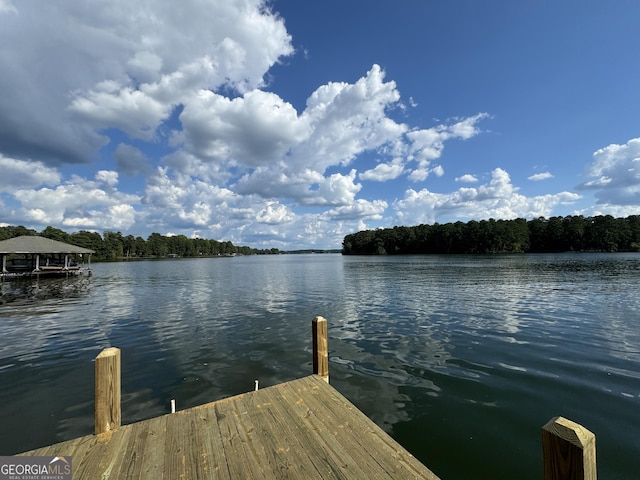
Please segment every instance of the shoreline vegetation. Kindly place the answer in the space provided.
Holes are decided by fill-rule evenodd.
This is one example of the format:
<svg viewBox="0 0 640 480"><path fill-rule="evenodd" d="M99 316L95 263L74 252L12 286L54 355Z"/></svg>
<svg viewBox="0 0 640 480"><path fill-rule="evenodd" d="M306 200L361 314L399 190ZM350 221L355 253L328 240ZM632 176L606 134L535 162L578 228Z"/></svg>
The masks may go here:
<svg viewBox="0 0 640 480"><path fill-rule="evenodd" d="M82 231L71 233L49 226L41 232L21 226L0 226L0 241L23 235L37 235L94 250L92 261L123 261L143 259L227 257L241 255L316 254L371 255L442 254L556 253L567 252L640 252L640 214L621 218L605 215L592 217L576 216L504 220L488 220L412 226L397 226L363 231L345 235L341 249L309 249L282 251L277 248L259 249L246 246L235 246L232 242L197 238L188 238L184 235L166 236L154 232L145 239L139 236L124 235L120 232L105 231L103 236L96 232Z"/></svg>
<svg viewBox="0 0 640 480"><path fill-rule="evenodd" d="M71 233L49 226L41 232L21 226L6 226L0 228L0 240L26 235L39 235L54 240L94 250L91 261L113 261L181 257L209 257L264 254L277 254L281 253L277 248L267 249L257 249L245 246L236 246L230 241L221 241L196 238L188 238L184 235L164 236L158 233L152 233L146 240L132 235L123 236L121 232L105 231L103 236L96 232L82 231Z"/></svg>
<svg viewBox="0 0 640 480"><path fill-rule="evenodd" d="M545 253L578 252L640 252L640 214L622 218L606 215L592 217L574 216L545 218L541 217L530 220L519 218L512 220L487 220L401 227L367 230L347 235L344 240L342 254L348 255L452 254Z"/></svg>
<svg viewBox="0 0 640 480"><path fill-rule="evenodd" d="M124 261L148 259L181 258L198 258L227 257L241 255L267 255L290 254L323 253L341 253L341 250L329 250L311 249L288 251L282 251L277 248L263 249L258 249L245 246L236 246L230 241L221 241L198 238L188 238L184 235L164 236L158 233L152 233L146 240L132 235L123 236L121 232L105 231L103 236L96 232L82 231L71 233L49 226L41 232L21 226L1 226L0 231L0 241L20 236L39 236L90 249L96 251L92 256L92 261Z"/></svg>

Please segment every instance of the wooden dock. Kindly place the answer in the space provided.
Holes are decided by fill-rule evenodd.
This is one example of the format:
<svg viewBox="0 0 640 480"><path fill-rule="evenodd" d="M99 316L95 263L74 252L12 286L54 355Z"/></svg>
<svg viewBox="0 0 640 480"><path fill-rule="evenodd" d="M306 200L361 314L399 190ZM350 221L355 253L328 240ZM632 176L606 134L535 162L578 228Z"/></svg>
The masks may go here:
<svg viewBox="0 0 640 480"><path fill-rule="evenodd" d="M439 480L437 476L366 416L329 384L327 321L319 316L312 321L313 345L313 375L121 427L120 349L107 347L95 359L95 434L24 452L21 456L72 457L72 479L305 479L416 479ZM582 426L562 417L554 417L542 429L544 480L597 480L595 436Z"/></svg>
<svg viewBox="0 0 640 480"><path fill-rule="evenodd" d="M438 479L435 475L319 376L314 375L185 410L121 427L114 431L96 435L91 435L30 451L25 455L73 456L73 479L287 479Z"/></svg>

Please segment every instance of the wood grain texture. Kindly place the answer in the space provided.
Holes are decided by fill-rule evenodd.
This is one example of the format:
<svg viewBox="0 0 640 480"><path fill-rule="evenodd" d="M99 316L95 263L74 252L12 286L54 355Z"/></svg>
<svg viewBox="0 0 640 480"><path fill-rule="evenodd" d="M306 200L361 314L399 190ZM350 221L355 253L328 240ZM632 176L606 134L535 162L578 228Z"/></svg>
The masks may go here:
<svg viewBox="0 0 640 480"><path fill-rule="evenodd" d="M595 435L587 429L574 422L562 417L554 417L542 428L542 439L544 470L544 480L597 480Z"/></svg>
<svg viewBox="0 0 640 480"><path fill-rule="evenodd" d="M72 455L74 479L257 479L419 479L438 480L436 476L318 375L307 377L133 424L96 436L92 435L27 452L22 455Z"/></svg>
<svg viewBox="0 0 640 480"><path fill-rule="evenodd" d="M117 429L121 423L121 370L120 349L113 347L103 349L103 351L95 358L95 414L94 418L96 435Z"/></svg>
<svg viewBox="0 0 640 480"><path fill-rule="evenodd" d="M328 383L329 381L328 343L328 323L326 319L320 316L313 318L312 325L313 353L313 373L321 377Z"/></svg>

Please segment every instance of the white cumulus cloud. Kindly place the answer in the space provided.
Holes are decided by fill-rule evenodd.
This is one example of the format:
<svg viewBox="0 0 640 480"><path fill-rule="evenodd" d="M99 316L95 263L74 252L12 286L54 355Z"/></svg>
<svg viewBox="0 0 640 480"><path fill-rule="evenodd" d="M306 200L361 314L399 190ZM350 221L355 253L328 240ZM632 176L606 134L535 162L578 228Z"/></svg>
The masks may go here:
<svg viewBox="0 0 640 480"><path fill-rule="evenodd" d="M562 192L555 194L531 197L527 197L518 193L518 189L512 185L509 174L504 169L496 168L491 175L491 180L487 183L474 188L466 187L447 194L435 193L425 189L418 191L411 189L407 190L403 199L395 201L393 206L400 224L414 224L452 221L454 219L478 220L492 218L511 219L520 217L529 218L549 215L554 207L560 204L570 204L576 202L581 196L571 192Z"/></svg>
<svg viewBox="0 0 640 480"><path fill-rule="evenodd" d="M114 178L111 172L103 172L98 175L98 181L89 181L75 176L62 184L52 188L45 187L34 190L25 189L16 191L13 196L22 204L18 213L25 222L31 221L40 224L47 225L56 224L84 228L101 227L107 229L130 227L134 224L135 210L133 206L140 203L140 198L135 195L128 194L115 190L113 182Z"/></svg>
<svg viewBox="0 0 640 480"><path fill-rule="evenodd" d="M17 190L27 188L35 188L42 185L54 186L60 182L61 178L60 174L54 169L48 167L41 162L20 160L6 157L0 153L0 170L2 178L0 182L0 192L14 192Z"/></svg>
<svg viewBox="0 0 640 480"><path fill-rule="evenodd" d="M395 159L389 163L380 163L374 168L359 174L359 178L366 181L367 180L383 182L383 181L392 180L400 176L405 171L400 159Z"/></svg>
<svg viewBox="0 0 640 480"><path fill-rule="evenodd" d="M383 200L368 201L360 198L350 205L338 207L330 210L326 212L325 216L334 220L357 220L361 221L364 219L378 220L382 218L382 215L388 206L387 202Z"/></svg>
<svg viewBox="0 0 640 480"><path fill-rule="evenodd" d="M544 172L536 174L535 174L528 177L528 180L533 181L540 181L548 179L553 178L553 175L549 172Z"/></svg>
<svg viewBox="0 0 640 480"><path fill-rule="evenodd" d="M640 138L633 138L625 144L612 144L598 150L593 155L593 161L587 166L585 174L592 179L578 185L579 189L594 191L601 209L604 205L636 207L640 204ZM637 208L631 211L637 212Z"/></svg>
<svg viewBox="0 0 640 480"><path fill-rule="evenodd" d="M267 72L279 59L294 52L282 19L271 13L264 0L185 0L180 2L157 0L151 4L118 0L94 4L72 0L58 0L54 2L20 1L18 15L6 15L17 10L13 3L3 0L0 6L0 61L2 65L21 65L0 75L0 144L5 146L5 154L36 156L54 164L73 162L90 162L90 154L110 141L101 129L117 128L136 138L149 140L178 105L199 100L194 93L202 89L214 90L225 85L243 92L262 86Z"/></svg>
<svg viewBox="0 0 640 480"><path fill-rule="evenodd" d="M476 183L479 179L475 176L470 174L466 174L456 178L455 179L456 182L467 183Z"/></svg>

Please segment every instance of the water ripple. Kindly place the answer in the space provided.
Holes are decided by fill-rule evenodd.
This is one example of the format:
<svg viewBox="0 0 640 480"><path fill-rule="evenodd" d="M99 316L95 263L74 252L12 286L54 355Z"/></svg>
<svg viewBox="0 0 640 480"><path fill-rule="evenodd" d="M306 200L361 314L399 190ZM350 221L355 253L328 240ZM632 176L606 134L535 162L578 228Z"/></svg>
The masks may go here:
<svg viewBox="0 0 640 480"><path fill-rule="evenodd" d="M1 284L0 401L5 407L0 416L5 430L18 433L0 440L0 453L9 454L92 432L92 359L105 346L118 346L123 352L123 419L126 423L166 412L173 397L182 408L251 390L257 378L264 387L311 372L310 319L321 314L329 320L331 381L335 387L433 469L457 463L453 453L474 459L474 475L486 478L531 478L532 451L539 451L539 428L552 416L563 414L598 432L599 458L604 458L601 473L609 478L630 478L640 469L635 415L640 405L640 298L637 294L640 255L566 255L351 257L323 255L187 259L94 265L94 276L79 283ZM499 445L507 443L512 454L509 477L494 466L504 464Z"/></svg>

